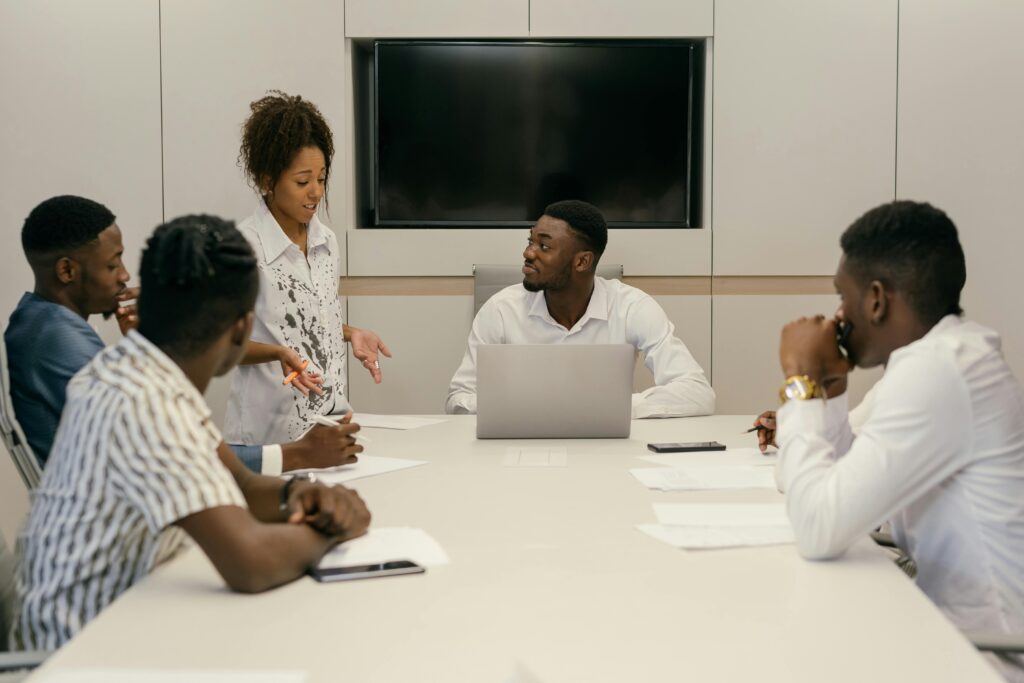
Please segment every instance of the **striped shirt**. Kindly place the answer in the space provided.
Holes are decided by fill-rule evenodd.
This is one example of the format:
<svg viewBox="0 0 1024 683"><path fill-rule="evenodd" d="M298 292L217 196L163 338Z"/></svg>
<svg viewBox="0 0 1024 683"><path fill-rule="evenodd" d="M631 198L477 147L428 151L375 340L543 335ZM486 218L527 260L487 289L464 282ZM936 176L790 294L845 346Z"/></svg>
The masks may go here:
<svg viewBox="0 0 1024 683"><path fill-rule="evenodd" d="M18 539L18 617L12 631L12 645L29 649L53 649L63 644L129 587L182 548L188 538L175 522L203 510L224 505L245 506L244 496L216 453L221 438L201 394L174 362L134 330L119 343L104 350L74 377L68 386L67 403L42 480L33 497L32 509Z"/></svg>

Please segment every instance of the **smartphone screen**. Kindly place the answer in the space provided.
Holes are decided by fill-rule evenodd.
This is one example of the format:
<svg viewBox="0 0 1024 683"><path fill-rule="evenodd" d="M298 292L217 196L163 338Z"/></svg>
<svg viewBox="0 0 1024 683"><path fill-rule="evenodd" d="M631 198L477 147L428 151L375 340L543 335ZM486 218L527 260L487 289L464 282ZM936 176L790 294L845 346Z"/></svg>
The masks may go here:
<svg viewBox="0 0 1024 683"><path fill-rule="evenodd" d="M315 579L322 582L330 582L406 574L421 573L425 572L425 568L407 560L398 560L381 563L343 567L317 568L310 572Z"/></svg>

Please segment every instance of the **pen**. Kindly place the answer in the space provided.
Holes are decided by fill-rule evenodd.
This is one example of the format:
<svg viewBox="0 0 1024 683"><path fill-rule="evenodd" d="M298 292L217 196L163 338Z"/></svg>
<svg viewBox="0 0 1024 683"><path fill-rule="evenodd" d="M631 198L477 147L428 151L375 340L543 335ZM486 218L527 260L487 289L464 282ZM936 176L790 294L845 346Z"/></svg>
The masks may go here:
<svg viewBox="0 0 1024 683"><path fill-rule="evenodd" d="M298 376L300 371L294 371L287 375L282 384L287 385L291 383ZM309 360L304 360L301 366L301 370L304 371L309 364Z"/></svg>
<svg viewBox="0 0 1024 683"><path fill-rule="evenodd" d="M321 415L316 415L313 422L330 427L339 426L340 423ZM371 443L371 439L359 433L351 435L353 438L367 444Z"/></svg>
<svg viewBox="0 0 1024 683"><path fill-rule="evenodd" d="M768 428L762 425L758 425L744 431L746 432L743 433L750 433L756 431L765 430L769 429Z"/></svg>

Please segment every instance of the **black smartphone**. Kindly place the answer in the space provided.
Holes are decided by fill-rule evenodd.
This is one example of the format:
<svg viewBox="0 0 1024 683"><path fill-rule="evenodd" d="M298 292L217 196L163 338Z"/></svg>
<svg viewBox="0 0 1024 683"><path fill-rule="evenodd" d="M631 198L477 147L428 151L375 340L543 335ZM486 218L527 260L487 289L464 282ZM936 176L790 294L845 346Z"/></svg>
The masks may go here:
<svg viewBox="0 0 1024 683"><path fill-rule="evenodd" d="M709 442L687 442L665 443L652 443L648 444L648 448L653 451L659 453L687 452L708 451L716 451L725 450L726 446L715 441Z"/></svg>
<svg viewBox="0 0 1024 683"><path fill-rule="evenodd" d="M343 567L315 568L309 572L317 581L324 582L342 581L407 574L424 573L426 568L407 560L398 560L381 563Z"/></svg>
<svg viewBox="0 0 1024 683"><path fill-rule="evenodd" d="M838 321L836 329L837 343L843 355L849 357L849 337L852 330L852 323L845 321Z"/></svg>

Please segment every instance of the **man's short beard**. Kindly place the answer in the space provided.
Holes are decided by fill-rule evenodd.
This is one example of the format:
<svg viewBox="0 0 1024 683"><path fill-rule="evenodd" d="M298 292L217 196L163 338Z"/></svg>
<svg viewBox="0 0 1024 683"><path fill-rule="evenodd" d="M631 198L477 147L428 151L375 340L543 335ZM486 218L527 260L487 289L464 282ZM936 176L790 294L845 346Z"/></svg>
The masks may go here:
<svg viewBox="0 0 1024 683"><path fill-rule="evenodd" d="M531 283L525 277L522 284L525 289L530 292L536 292L544 290L545 288L543 284Z"/></svg>

